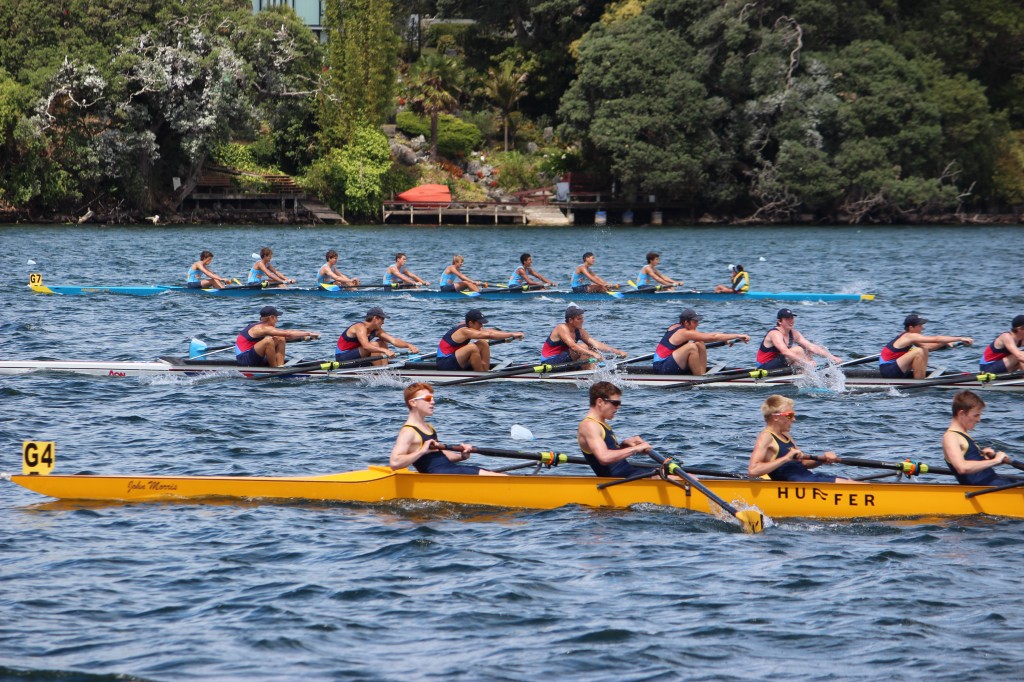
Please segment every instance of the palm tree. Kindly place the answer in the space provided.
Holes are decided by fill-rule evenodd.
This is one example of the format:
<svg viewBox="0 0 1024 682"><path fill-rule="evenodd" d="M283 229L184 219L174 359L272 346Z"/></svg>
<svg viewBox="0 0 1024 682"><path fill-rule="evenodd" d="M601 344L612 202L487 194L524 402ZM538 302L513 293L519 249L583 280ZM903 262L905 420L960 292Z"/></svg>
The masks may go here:
<svg viewBox="0 0 1024 682"><path fill-rule="evenodd" d="M513 63L507 61L502 63L498 69L492 68L488 70L488 80L485 84L484 90L487 97L500 112L504 133L504 151L509 151L509 143L508 120L510 114L517 104L528 92L524 86L528 73L517 73Z"/></svg>
<svg viewBox="0 0 1024 682"><path fill-rule="evenodd" d="M438 123L440 114L456 111L461 93L461 80L463 75L454 60L438 55L424 58L420 63L409 86L409 106L412 111L430 117L430 131L431 159L437 159Z"/></svg>

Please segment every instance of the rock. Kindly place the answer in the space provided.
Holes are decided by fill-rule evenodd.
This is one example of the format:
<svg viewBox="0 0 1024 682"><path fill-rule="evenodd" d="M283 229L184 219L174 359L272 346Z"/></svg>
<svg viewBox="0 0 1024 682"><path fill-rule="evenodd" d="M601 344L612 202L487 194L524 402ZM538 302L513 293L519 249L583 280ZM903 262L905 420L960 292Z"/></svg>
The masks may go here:
<svg viewBox="0 0 1024 682"><path fill-rule="evenodd" d="M390 148L392 157L400 164L406 166L412 166L417 164L418 160L416 153L411 149L403 144L393 143Z"/></svg>
<svg viewBox="0 0 1024 682"><path fill-rule="evenodd" d="M554 132L553 127L548 127L544 128L542 133L544 142L547 144L551 144L554 138Z"/></svg>
<svg viewBox="0 0 1024 682"><path fill-rule="evenodd" d="M426 140L423 134L409 140L409 145L413 150L418 151L423 148L426 143Z"/></svg>
<svg viewBox="0 0 1024 682"><path fill-rule="evenodd" d="M526 149L528 154L535 154L540 150L537 144L531 141L527 143Z"/></svg>
<svg viewBox="0 0 1024 682"><path fill-rule="evenodd" d="M381 131L389 138L394 138L396 134L397 130L395 124L381 124Z"/></svg>

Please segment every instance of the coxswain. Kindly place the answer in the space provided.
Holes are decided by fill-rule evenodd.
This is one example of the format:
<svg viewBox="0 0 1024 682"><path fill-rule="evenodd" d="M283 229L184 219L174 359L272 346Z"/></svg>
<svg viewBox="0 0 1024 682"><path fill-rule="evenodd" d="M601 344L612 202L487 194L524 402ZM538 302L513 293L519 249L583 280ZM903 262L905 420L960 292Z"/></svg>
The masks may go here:
<svg viewBox="0 0 1024 682"><path fill-rule="evenodd" d="M259 253L260 260L256 261L251 268L247 280L247 284L263 284L268 283L293 284L297 281L292 278L287 278L274 267L271 263L273 252L269 247L262 247Z"/></svg>
<svg viewBox="0 0 1024 682"><path fill-rule="evenodd" d="M609 352L624 358L628 355L626 351L615 348L592 337L584 328L584 309L571 304L565 311L565 321L556 325L546 339L541 351L541 362L548 364L564 364L588 358L604 359L600 351Z"/></svg>
<svg viewBox="0 0 1024 682"><path fill-rule="evenodd" d="M471 309L465 314L464 322L453 327L446 332L439 342L437 352L437 369L441 371L455 371L471 369L480 372L488 371L490 367L490 340L523 339L524 332L511 332L483 328L488 321L480 309Z"/></svg>
<svg viewBox="0 0 1024 682"><path fill-rule="evenodd" d="M185 287L190 288L207 288L214 287L218 289L223 289L225 285L231 282L230 278L224 278L217 275L210 270L209 267L215 255L211 251L205 250L199 255L199 260L193 263L188 270Z"/></svg>
<svg viewBox="0 0 1024 682"><path fill-rule="evenodd" d="M314 340L320 337L320 333L311 331L278 329L276 325L281 313L277 308L268 305L260 309L260 321L248 324L237 336L235 346L236 363L241 366L256 367L278 367L284 364L286 344L290 340Z"/></svg>
<svg viewBox="0 0 1024 682"><path fill-rule="evenodd" d="M572 276L571 285L573 293L605 293L612 289L617 287L607 282L592 272L592 268L596 259L595 255L591 252L587 252L583 254L582 264L576 267Z"/></svg>
<svg viewBox="0 0 1024 682"><path fill-rule="evenodd" d="M788 365L813 365L813 361L807 355L817 355L839 363L841 359L820 346L811 342L795 329L795 314L790 308L781 308L777 314L777 325L765 335L757 352L756 360L758 368L768 370L782 369Z"/></svg>
<svg viewBox="0 0 1024 682"><path fill-rule="evenodd" d="M994 341L985 348L980 364L980 371L1000 374L1024 369L1024 319L1024 315L1018 315L1012 319L1010 331L999 334Z"/></svg>
<svg viewBox="0 0 1024 682"><path fill-rule="evenodd" d="M980 422L985 403L981 397L969 390L961 390L952 399L952 419L943 436L942 443L945 461L950 465L958 482L963 485L988 486L1000 486L1018 482L1019 481L998 476L993 470L994 466L1011 461L1007 454L989 447L981 448L968 433Z"/></svg>
<svg viewBox="0 0 1024 682"><path fill-rule="evenodd" d="M748 292L750 287L749 273L744 269L743 265L738 264L736 265L730 265L731 281L729 285L724 285L720 284L715 286L714 293L729 293L744 294Z"/></svg>
<svg viewBox="0 0 1024 682"><path fill-rule="evenodd" d="M367 312L363 321L352 324L340 335L337 341L335 355L335 361L349 361L372 356L383 355L387 357L372 361L374 366L386 366L389 359L395 357L396 353L388 348L389 344L401 348L406 348L412 353L419 353L417 347L384 331L383 326L387 317L381 307L373 306Z"/></svg>
<svg viewBox="0 0 1024 682"><path fill-rule="evenodd" d="M639 289L652 289L661 286L665 287L684 286L684 282L671 279L665 276L657 270L657 266L660 261L660 255L655 252L650 252L645 255L647 263L637 275L636 287Z"/></svg>
<svg viewBox="0 0 1024 682"><path fill-rule="evenodd" d="M383 278L383 284L396 288L425 286L430 283L420 278L406 268L407 257L406 253L395 253L395 263L388 267Z"/></svg>
<svg viewBox="0 0 1024 682"><path fill-rule="evenodd" d="M321 266L317 276L317 283L320 285L336 285L344 287L353 287L359 285L359 278L350 278L341 273L337 270L338 253L334 250L329 250L326 254L326 260L325 264Z"/></svg>
<svg viewBox="0 0 1024 682"><path fill-rule="evenodd" d="M736 341L749 342L749 335L733 333L706 333L697 331L697 325L704 318L691 308L686 308L680 314L679 323L669 326L665 332L654 353L653 366L655 374L678 374L705 375L707 370L707 342L723 341L728 342Z"/></svg>
<svg viewBox="0 0 1024 682"><path fill-rule="evenodd" d="M438 282L439 291L456 292L466 290L477 292L483 284L464 275L460 270L465 261L463 255L455 254L452 259L452 264L445 268Z"/></svg>
<svg viewBox="0 0 1024 682"><path fill-rule="evenodd" d="M521 264L510 277L508 283L509 287L514 288L534 287L539 288L546 286L557 286L557 283L546 278L535 270L532 265L532 256L528 253L523 253L520 257Z"/></svg>
<svg viewBox="0 0 1024 682"><path fill-rule="evenodd" d="M926 336L921 333L928 320L915 313L911 313L904 319L904 330L884 346L879 355L879 370L882 377L889 378L910 378L921 379L926 377L929 351L945 347L951 347L958 342L969 346L974 342L970 337L952 336Z"/></svg>
<svg viewBox="0 0 1024 682"><path fill-rule="evenodd" d="M389 463L391 469L396 470L412 466L419 472L425 474L505 475L477 467L458 463L469 459L473 446L464 442L451 449L439 450L442 444L435 429L425 420L433 415L435 404L433 387L427 383L412 383L404 389L403 395L408 411L408 418L401 428L391 452Z"/></svg>
<svg viewBox="0 0 1024 682"><path fill-rule="evenodd" d="M633 455L650 451L653 447L640 436L628 437L619 443L609 423L616 415L622 403L622 392L617 386L607 381L598 381L591 385L589 392L589 411L577 427L577 439L581 452L597 476L616 478L627 478L647 472L654 474L654 467L639 468L629 462L627 458Z"/></svg>
<svg viewBox="0 0 1024 682"><path fill-rule="evenodd" d="M771 395L763 403L760 409L766 425L764 430L760 432L755 442L748 467L749 477L756 478L767 476L777 481L857 483L850 479L826 475L809 471L823 463L832 463L839 460L835 452L827 451L820 457L824 462L803 458L804 454L793 440L790 432L796 419L793 400L782 395Z"/></svg>

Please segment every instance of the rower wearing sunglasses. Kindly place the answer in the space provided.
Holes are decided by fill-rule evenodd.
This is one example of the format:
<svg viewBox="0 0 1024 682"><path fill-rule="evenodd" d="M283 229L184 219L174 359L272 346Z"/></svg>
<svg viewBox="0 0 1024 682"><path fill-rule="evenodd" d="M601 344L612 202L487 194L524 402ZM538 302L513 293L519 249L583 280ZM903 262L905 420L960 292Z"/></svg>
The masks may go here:
<svg viewBox="0 0 1024 682"><path fill-rule="evenodd" d="M470 457L472 446L466 443L460 444L454 448L442 450L437 447L442 444L435 428L425 420L433 415L435 404L433 387L429 383L417 382L406 387L403 394L406 405L409 411L407 420L400 430L391 453L389 465L395 470L412 466L422 474L452 474L505 475L500 473L460 463Z"/></svg>
<svg viewBox="0 0 1024 682"><path fill-rule="evenodd" d="M612 383L605 381L598 381L589 388L589 411L578 427L577 437L579 446L585 458L597 476L617 478L627 478L646 471L653 473L653 469L636 467L626 459L632 455L649 451L653 447L640 436L632 436L619 442L608 422L613 419L621 405L622 391Z"/></svg>
<svg viewBox="0 0 1024 682"><path fill-rule="evenodd" d="M804 454L792 439L790 432L796 418L793 400L782 395L772 395L767 398L761 406L761 412L764 418L766 427L757 437L748 467L749 476L753 478L765 477L779 481L856 483L851 480L809 471L823 463L802 458ZM821 457L829 463L838 461L838 456L833 451L826 451Z"/></svg>

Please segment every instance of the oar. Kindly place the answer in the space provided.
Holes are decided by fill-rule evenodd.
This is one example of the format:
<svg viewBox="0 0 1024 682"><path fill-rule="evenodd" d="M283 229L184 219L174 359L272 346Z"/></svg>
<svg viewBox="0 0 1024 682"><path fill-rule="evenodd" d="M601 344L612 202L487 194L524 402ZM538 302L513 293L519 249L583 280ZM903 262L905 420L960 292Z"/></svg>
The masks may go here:
<svg viewBox="0 0 1024 682"><path fill-rule="evenodd" d="M949 475L955 475L951 469L943 467L934 467L920 461L914 462L907 460L900 462L886 462L874 460L858 459L841 457L836 459L833 463L859 467L893 470L910 476L914 476L927 473ZM823 463L827 463L823 456L803 454L801 458Z"/></svg>
<svg viewBox="0 0 1024 682"><path fill-rule="evenodd" d="M764 528L764 518L760 511L754 510L738 510L716 494L691 475L671 458L663 456L650 449L647 454L661 465L664 474L679 476L691 486L701 492L710 500L737 519L744 531L752 534L761 532ZM665 480L677 485L679 484L666 477Z"/></svg>
<svg viewBox="0 0 1024 682"><path fill-rule="evenodd" d="M939 386L949 386L976 381L982 383L990 383L1024 376L1024 372L1014 372L1002 374L961 372L956 374L930 379L915 380L913 384L901 384L890 386L902 391ZM858 389L853 392L860 393L887 390L891 387Z"/></svg>
<svg viewBox="0 0 1024 682"><path fill-rule="evenodd" d="M847 361L837 364L836 367L841 368L870 363L879 359L880 359L880 354L876 354L869 356Z"/></svg>
<svg viewBox="0 0 1024 682"><path fill-rule="evenodd" d="M632 364L652 360L656 354L653 353L648 354L631 358L622 360L614 363L615 366ZM706 344L706 348L715 348L725 346L730 346L735 342L731 341L715 341Z"/></svg>
<svg viewBox="0 0 1024 682"><path fill-rule="evenodd" d="M592 357L585 360L578 360L555 365L545 364L531 364L515 366L498 372L489 372L483 375L452 380L434 384L438 386L451 386L478 382L530 373L540 373L545 374L582 368L588 364L596 362Z"/></svg>
<svg viewBox="0 0 1024 682"><path fill-rule="evenodd" d="M318 370L331 371L344 368L363 366L387 357L383 355L371 356L345 361L314 361L296 364L288 368L286 371L270 373L255 377L254 380L259 381L274 378L281 378L312 370Z"/></svg>
<svg viewBox="0 0 1024 682"><path fill-rule="evenodd" d="M773 376L779 376L787 374L793 374L792 368L788 367L774 370L767 370L756 368L728 370L712 375L705 375L699 379L691 380L686 380L676 385L671 385L667 388L688 388L699 385L722 382L728 382L749 377L755 379L761 379Z"/></svg>

